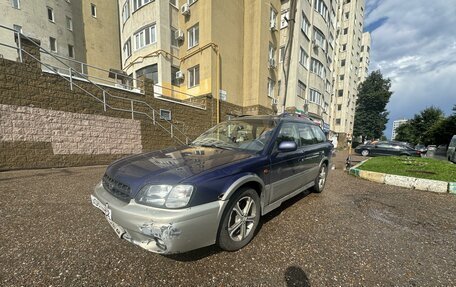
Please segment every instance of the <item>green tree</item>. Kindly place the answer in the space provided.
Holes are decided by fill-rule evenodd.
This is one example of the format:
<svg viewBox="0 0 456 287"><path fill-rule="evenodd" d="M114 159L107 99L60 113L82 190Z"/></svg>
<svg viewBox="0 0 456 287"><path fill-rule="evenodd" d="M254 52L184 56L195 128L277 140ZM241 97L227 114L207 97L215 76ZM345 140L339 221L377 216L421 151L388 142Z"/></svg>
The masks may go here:
<svg viewBox="0 0 456 287"><path fill-rule="evenodd" d="M354 127L354 136L361 136L363 141L367 138L372 139L376 139L381 137L386 124L388 120L388 112L386 111L386 107L392 94L390 90L391 86L391 82L390 79L384 79L383 76L379 70L378 70L371 73L366 79L358 88L359 92L355 114Z"/></svg>
<svg viewBox="0 0 456 287"><path fill-rule="evenodd" d="M396 130L396 140L400 141L404 141L416 144L421 143L427 145L435 143L435 132L434 126L440 123L444 118L444 113L438 108L432 106L425 109L418 114L415 114L413 119L402 125Z"/></svg>
<svg viewBox="0 0 456 287"><path fill-rule="evenodd" d="M437 144L435 145L444 144L448 144L450 141L453 135L456 135L456 113L454 113L454 114L446 118L441 120L433 126L429 132L428 133L429 137L429 141L425 144Z"/></svg>
<svg viewBox="0 0 456 287"><path fill-rule="evenodd" d="M396 133L395 140L400 141L412 143L416 143L417 141L416 135L416 131L414 127L410 121L407 122L401 125L396 129Z"/></svg>

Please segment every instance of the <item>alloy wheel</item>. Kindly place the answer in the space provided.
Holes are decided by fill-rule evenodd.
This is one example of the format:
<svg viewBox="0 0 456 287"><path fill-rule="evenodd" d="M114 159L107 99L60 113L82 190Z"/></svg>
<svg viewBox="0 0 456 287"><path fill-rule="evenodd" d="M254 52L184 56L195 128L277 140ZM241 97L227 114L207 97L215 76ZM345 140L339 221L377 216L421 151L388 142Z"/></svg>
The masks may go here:
<svg viewBox="0 0 456 287"><path fill-rule="evenodd" d="M252 232L257 214L257 209L253 199L249 196L244 196L238 200L232 209L229 216L228 225L228 233L230 237L233 241L241 241L247 237Z"/></svg>

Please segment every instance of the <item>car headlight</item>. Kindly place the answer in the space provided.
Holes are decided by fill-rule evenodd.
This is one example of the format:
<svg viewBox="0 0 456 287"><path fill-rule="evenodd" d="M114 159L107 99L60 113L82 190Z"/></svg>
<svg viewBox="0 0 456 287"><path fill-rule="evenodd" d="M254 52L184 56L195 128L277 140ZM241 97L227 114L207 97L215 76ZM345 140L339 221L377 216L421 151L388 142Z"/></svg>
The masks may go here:
<svg viewBox="0 0 456 287"><path fill-rule="evenodd" d="M177 208L183 207L187 205L191 197L194 188L190 185L179 185L175 186L167 185L146 185L141 189L136 198L136 202L142 204L154 207L158 207Z"/></svg>

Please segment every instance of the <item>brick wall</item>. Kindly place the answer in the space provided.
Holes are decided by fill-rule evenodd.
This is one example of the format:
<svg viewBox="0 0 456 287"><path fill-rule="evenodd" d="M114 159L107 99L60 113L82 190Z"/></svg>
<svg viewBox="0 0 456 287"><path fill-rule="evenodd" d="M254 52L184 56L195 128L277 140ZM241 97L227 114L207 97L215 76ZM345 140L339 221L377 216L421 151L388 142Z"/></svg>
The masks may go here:
<svg viewBox="0 0 456 287"><path fill-rule="evenodd" d="M57 75L42 72L37 63L29 60L24 64L0 58L0 170L75 166L108 164L114 160L129 154L154 150L178 144L171 136L146 116L135 114L133 120L131 112L116 111L108 108L105 113L102 102L103 96L101 90L89 83L77 80L73 82L92 94L95 98L89 96L76 87L71 91L69 83ZM205 102L206 110L158 99L153 96L153 83L145 79L144 95L136 93L108 87L102 87L113 95L145 102L156 110L165 109L172 111L172 123L192 140L216 123L216 101L210 96L198 98L198 102ZM220 106L221 120L227 119L227 115L254 114L271 114L271 110L261 106L243 108L223 101ZM113 107L130 110L131 102L108 97L107 104ZM134 103L135 110L150 114L150 109L142 104ZM158 114L155 119L166 128L170 129L169 123L159 119ZM31 47L26 47L31 53L35 53ZM181 141L185 138L180 136Z"/></svg>

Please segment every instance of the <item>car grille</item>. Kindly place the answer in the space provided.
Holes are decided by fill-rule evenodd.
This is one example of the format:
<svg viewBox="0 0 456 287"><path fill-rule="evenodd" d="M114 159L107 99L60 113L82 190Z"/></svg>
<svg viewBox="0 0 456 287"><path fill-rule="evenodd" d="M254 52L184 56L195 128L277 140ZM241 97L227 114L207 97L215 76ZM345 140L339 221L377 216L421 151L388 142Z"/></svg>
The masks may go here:
<svg viewBox="0 0 456 287"><path fill-rule="evenodd" d="M117 198L125 202L129 202L131 198L130 194L131 188L127 185L123 184L120 182L112 178L105 174L102 180L103 187L111 194Z"/></svg>

